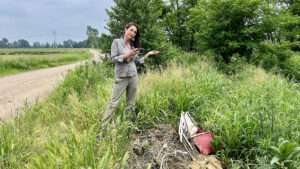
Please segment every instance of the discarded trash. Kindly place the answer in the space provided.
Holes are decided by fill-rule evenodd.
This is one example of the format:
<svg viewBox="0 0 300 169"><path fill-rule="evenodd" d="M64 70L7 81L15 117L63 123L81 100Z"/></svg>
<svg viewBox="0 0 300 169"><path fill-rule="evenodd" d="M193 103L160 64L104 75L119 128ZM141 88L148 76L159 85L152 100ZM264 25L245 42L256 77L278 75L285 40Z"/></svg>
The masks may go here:
<svg viewBox="0 0 300 169"><path fill-rule="evenodd" d="M183 144L187 144L189 146L185 146L186 149L189 154L192 158L194 161L195 157L194 158L195 154L195 149L193 148L194 144L199 150L201 154L206 155L212 152L213 150L211 146L211 142L213 138L211 132L205 132L201 129L196 126L194 121L190 115L189 112L181 112L181 115L179 127L179 134L180 140ZM189 138L193 140L193 144L189 142Z"/></svg>
<svg viewBox="0 0 300 169"><path fill-rule="evenodd" d="M199 150L203 155L206 155L212 152L213 150L211 146L211 145L210 141L211 142L213 138L211 132L203 132L204 131L199 128L198 127L198 131L192 136L193 138L193 142L195 143Z"/></svg>
<svg viewBox="0 0 300 169"><path fill-rule="evenodd" d="M125 168L131 168L135 169L151 167L152 168L160 168L164 169L168 168L185 169L189 168L192 169L221 169L220 163L212 154L211 156L203 155L197 151L197 147L194 143L192 139L198 137L194 135L189 139L187 139L193 148L192 151L183 137L181 143L180 138L178 131L178 124L176 128L170 124L157 124L152 128L138 131L134 133L132 137L131 148L129 151L130 156L127 161L127 164L124 165ZM187 148L189 151L188 153Z"/></svg>
<svg viewBox="0 0 300 169"><path fill-rule="evenodd" d="M194 133L198 131L198 128L196 126L194 121L190 115L189 112L183 112L182 111L180 120L179 129L180 141L182 141L183 133L185 131L187 131L187 138L190 138Z"/></svg>

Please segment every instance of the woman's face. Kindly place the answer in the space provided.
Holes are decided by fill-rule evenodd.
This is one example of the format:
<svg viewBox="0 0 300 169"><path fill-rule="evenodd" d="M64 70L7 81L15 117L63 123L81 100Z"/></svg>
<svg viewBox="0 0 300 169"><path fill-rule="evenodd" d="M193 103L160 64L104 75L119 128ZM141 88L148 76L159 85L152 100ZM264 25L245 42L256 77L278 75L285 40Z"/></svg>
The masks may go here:
<svg viewBox="0 0 300 169"><path fill-rule="evenodd" d="M128 28L129 29L125 28L125 37L126 37L131 40L132 39L136 36L137 30L137 28L133 25L132 25Z"/></svg>

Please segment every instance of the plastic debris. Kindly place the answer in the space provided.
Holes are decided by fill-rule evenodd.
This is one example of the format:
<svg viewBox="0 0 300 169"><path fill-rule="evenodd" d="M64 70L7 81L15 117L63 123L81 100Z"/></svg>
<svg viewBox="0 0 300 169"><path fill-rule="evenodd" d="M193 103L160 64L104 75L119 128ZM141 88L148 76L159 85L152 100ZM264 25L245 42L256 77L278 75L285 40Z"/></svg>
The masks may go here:
<svg viewBox="0 0 300 169"><path fill-rule="evenodd" d="M211 132L205 132L201 129L196 126L196 124L193 119L189 113L190 112L181 112L181 116L179 126L179 133L180 141L183 143L188 145L186 148L192 158L193 159L194 159L194 155L192 155L195 150L195 146L197 147L201 154L206 155L212 152L213 150L211 146L211 142L213 138ZM191 139L192 143L188 140Z"/></svg>
<svg viewBox="0 0 300 169"><path fill-rule="evenodd" d="M201 153L201 154L206 155L212 152L213 152L213 150L211 146L211 142L213 138L211 132L204 132L202 129L198 128L198 130L193 136L196 136L194 137L193 137L193 141L198 148Z"/></svg>

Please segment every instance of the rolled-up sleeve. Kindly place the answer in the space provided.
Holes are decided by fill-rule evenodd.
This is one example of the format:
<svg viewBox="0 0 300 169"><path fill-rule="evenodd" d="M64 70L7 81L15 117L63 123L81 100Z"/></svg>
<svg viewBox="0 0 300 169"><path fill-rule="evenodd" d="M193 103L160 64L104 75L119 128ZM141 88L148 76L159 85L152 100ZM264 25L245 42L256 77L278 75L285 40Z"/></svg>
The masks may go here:
<svg viewBox="0 0 300 169"><path fill-rule="evenodd" d="M121 62L123 62L124 61L123 56L125 55L120 55L120 53L118 51L118 44L116 39L115 39L112 44L111 49L111 55L112 63Z"/></svg>

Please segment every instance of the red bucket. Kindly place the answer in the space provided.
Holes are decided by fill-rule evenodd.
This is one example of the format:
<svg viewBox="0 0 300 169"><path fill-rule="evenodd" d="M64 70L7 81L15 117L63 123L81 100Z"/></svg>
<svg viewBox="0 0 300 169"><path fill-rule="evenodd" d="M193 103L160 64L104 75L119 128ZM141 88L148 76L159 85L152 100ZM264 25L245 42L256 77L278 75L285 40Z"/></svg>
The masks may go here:
<svg viewBox="0 0 300 169"><path fill-rule="evenodd" d="M197 136L196 135L193 139L194 144L195 143L199 150L200 150L201 154L206 155L212 152L213 150L211 146L211 142L213 138L211 132L205 132L199 128L198 128L197 132L193 134L192 138L194 135L201 134Z"/></svg>

